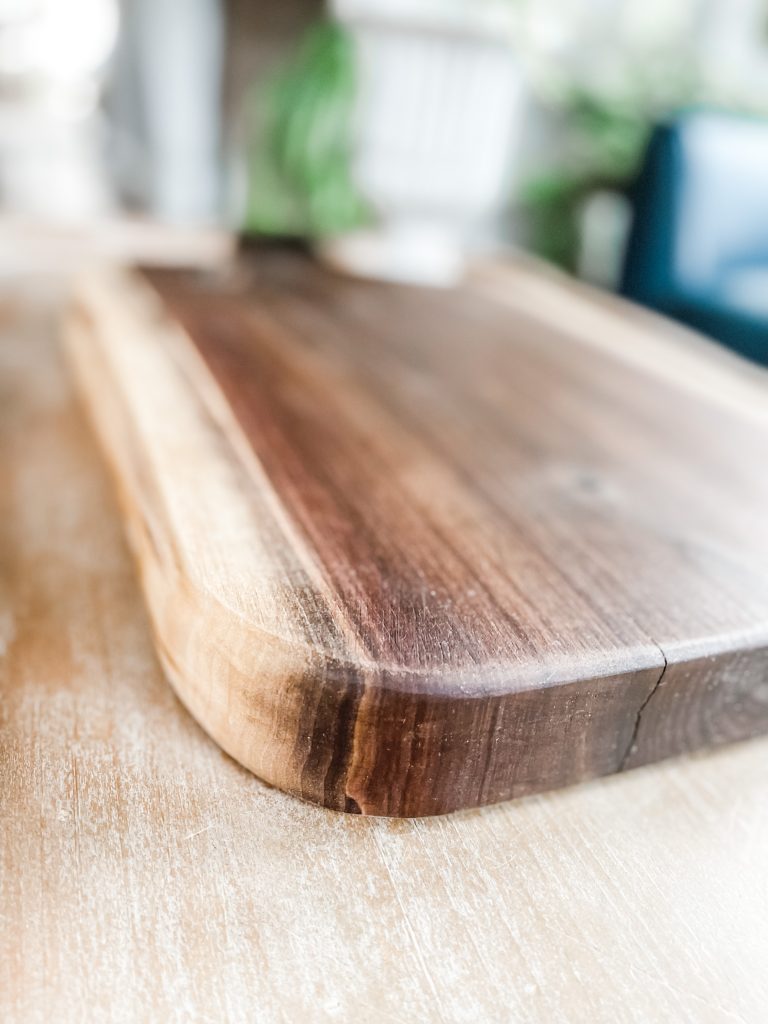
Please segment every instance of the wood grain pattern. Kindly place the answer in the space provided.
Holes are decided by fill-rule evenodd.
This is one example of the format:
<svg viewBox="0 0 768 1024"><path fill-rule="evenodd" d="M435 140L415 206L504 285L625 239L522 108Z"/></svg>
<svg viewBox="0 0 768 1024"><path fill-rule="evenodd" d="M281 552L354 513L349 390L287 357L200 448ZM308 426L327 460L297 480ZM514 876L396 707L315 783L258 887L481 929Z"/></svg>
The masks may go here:
<svg viewBox="0 0 768 1024"><path fill-rule="evenodd" d="M272 253L223 278L169 273L94 276L82 286L68 333L85 394L120 486L163 663L182 700L222 747L263 779L319 804L364 814L427 815L533 793L768 729L768 478L763 472L768 426L762 411L768 388L737 361L713 356L705 343L666 341L671 363L624 357L620 318L593 308L558 285L540 309L529 299L537 278L502 295L492 275L449 294L330 278L296 255ZM634 345L665 352L661 320L632 328Z"/></svg>
<svg viewBox="0 0 768 1024"><path fill-rule="evenodd" d="M22 298L0 305L0 927L0 1019L7 1024L120 1024L257 1021L261 1024L300 1022L551 1024L763 1024L768 995L768 739L739 744L708 755L682 758L559 792L441 818L403 821L337 815L269 788L220 752L176 701L160 670L111 491L54 344L55 308L42 308L40 284L33 281Z"/></svg>

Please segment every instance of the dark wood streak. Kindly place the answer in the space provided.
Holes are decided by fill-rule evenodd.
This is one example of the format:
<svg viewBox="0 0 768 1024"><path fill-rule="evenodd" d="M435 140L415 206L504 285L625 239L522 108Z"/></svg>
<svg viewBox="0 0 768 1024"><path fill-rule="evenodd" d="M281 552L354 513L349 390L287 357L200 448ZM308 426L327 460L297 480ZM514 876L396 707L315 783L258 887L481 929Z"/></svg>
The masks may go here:
<svg viewBox="0 0 768 1024"><path fill-rule="evenodd" d="M197 362L188 387L224 403L240 436L229 440L226 416L214 425L222 452L259 469L251 482L256 520L272 531L275 565L304 565L290 601L303 642L276 640L276 660L264 677L198 680L189 706L225 748L267 778L309 800L356 813L408 816L441 813L556 787L768 729L768 513L768 486L763 469L767 424L709 401L680 382L623 363L564 323L562 329L467 290L446 293L337 280L294 254L270 253L241 268L233 283L165 271L147 276L171 318L182 325ZM165 644L183 698L186 640ZM196 658L206 666L219 663L221 653L195 632ZM209 690L228 715L207 723ZM258 751L248 738L250 714L260 723ZM238 629L217 621L218 638ZM98 330L98 316L88 310L90 330Z"/></svg>
<svg viewBox="0 0 768 1024"><path fill-rule="evenodd" d="M353 735L363 689L358 680L351 679L346 683L325 683L316 688L317 704L310 699L302 710L298 725L297 734L308 738L306 758L300 763L301 783L301 795L306 799L329 806L338 807L354 813L360 813L359 807L347 792L347 777L353 746Z"/></svg>

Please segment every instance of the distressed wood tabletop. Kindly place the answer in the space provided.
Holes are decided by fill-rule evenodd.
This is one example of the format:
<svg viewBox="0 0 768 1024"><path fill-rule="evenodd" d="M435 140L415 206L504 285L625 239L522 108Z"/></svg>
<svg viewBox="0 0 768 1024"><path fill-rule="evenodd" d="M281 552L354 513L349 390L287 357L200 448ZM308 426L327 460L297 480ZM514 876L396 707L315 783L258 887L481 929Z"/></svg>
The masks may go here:
<svg viewBox="0 0 768 1024"><path fill-rule="evenodd" d="M440 818L406 821L352 817L312 806L268 787L221 752L176 700L159 667L109 483L64 369L55 338L58 310L41 287L28 285L4 301L0 310L0 1015L3 1022L159 1021L566 1022L763 1022L768 995L768 740L757 740L537 797Z"/></svg>

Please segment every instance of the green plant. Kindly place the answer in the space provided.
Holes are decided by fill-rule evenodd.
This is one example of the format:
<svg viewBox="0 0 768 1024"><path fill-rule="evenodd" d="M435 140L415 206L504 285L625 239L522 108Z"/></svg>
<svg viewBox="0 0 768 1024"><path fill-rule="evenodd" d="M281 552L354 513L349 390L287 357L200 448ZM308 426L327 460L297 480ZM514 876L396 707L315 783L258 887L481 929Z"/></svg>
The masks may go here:
<svg viewBox="0 0 768 1024"><path fill-rule="evenodd" d="M628 62L624 73L608 85L573 84L560 80L543 101L560 129L557 159L531 177L523 188L521 198L528 226L528 242L536 252L570 270L574 270L579 246L579 213L586 196L598 189L625 191L636 177L652 127L679 109L699 104L746 108L745 97L726 95L708 82L695 57L674 51L657 53L655 61Z"/></svg>
<svg viewBox="0 0 768 1024"><path fill-rule="evenodd" d="M558 114L563 127L565 153L561 164L532 178L523 189L523 203L527 212L532 242L539 254L569 269L574 269L579 239L578 215L581 204L588 194L598 188L623 189L636 173L654 118L642 105L610 100L583 90L572 90Z"/></svg>
<svg viewBox="0 0 768 1024"><path fill-rule="evenodd" d="M367 210L352 181L352 132L357 83L353 45L348 33L332 21L324 21L312 27L302 41L295 57L273 77L259 98L254 98L254 121L262 120L262 131L254 131L250 146L245 229L252 232L271 235L328 235L348 230L366 221Z"/></svg>

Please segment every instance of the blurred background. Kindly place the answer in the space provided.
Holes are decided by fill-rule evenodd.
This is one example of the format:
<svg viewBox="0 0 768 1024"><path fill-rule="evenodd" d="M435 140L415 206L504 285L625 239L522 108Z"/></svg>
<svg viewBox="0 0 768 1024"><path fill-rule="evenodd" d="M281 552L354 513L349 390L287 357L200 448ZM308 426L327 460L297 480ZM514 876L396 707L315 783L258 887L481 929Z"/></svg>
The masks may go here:
<svg viewBox="0 0 768 1024"><path fill-rule="evenodd" d="M182 255L201 231L306 240L325 261L346 272L445 286L459 279L472 253L510 249L537 257L692 325L757 361L768 363L768 0L314 0L0 0L0 269L18 256L19 239L40 238L34 261L75 238L116 250L112 238L140 238L151 248L152 231L176 232Z"/></svg>

